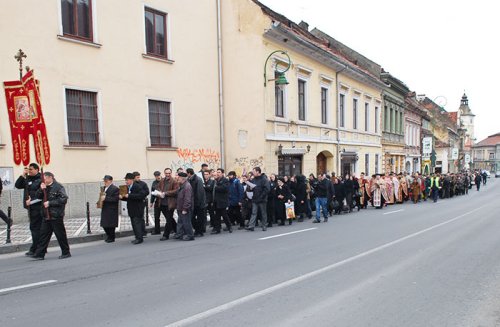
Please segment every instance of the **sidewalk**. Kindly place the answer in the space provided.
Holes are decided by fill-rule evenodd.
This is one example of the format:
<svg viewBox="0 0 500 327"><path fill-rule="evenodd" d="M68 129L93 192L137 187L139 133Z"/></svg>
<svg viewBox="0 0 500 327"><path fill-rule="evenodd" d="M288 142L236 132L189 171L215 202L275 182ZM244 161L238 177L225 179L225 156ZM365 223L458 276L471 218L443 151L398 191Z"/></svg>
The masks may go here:
<svg viewBox="0 0 500 327"><path fill-rule="evenodd" d="M87 233L87 218L73 218L64 220L69 243L74 244L95 241L104 239L104 232L100 225L100 217L90 217L90 226L91 234ZM0 254L10 253L20 251L27 251L31 244L31 234L29 228L29 223L23 223L19 224L14 224L11 228L11 243L6 244L7 228L5 224L0 224ZM132 236L133 234L129 216L124 217L120 216L119 226L116 230L116 237ZM146 228L149 233L154 227L154 218L150 215L148 216L149 224ZM58 244L54 234L49 246L57 246Z"/></svg>

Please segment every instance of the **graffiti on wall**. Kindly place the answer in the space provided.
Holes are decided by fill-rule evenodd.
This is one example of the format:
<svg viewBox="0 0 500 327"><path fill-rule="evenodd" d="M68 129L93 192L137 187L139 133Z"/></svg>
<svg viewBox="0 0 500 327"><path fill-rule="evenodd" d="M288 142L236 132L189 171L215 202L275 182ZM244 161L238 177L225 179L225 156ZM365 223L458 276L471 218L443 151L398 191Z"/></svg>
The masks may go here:
<svg viewBox="0 0 500 327"><path fill-rule="evenodd" d="M235 159L233 164L234 168L233 170L235 171L238 176L244 175L248 173L249 172L251 172L254 167L260 167L264 172L264 158L265 157L261 156L260 157L253 159L252 159L248 157L240 157Z"/></svg>
<svg viewBox="0 0 500 327"><path fill-rule="evenodd" d="M171 166L173 170L177 170L179 168L187 169L188 168L198 168L202 163L206 163L211 169L216 169L219 167L221 162L220 153L214 150L210 149L206 149L200 148L198 149L180 148L177 151L177 159L172 161Z"/></svg>

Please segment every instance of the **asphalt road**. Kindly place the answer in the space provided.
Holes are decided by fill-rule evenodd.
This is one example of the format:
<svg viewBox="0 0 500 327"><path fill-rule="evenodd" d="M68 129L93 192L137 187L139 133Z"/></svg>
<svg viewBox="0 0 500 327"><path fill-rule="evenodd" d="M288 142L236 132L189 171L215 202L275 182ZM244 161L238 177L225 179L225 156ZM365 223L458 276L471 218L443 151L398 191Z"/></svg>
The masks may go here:
<svg viewBox="0 0 500 327"><path fill-rule="evenodd" d="M58 261L59 248L50 249L45 261L33 261L19 254L0 255L0 326L222 326L454 326L500 326L500 181L491 180L479 193L472 189L469 195L432 203L398 205L378 210L370 208L359 213L335 216L327 223L313 224L309 221L288 226L253 232L240 231L201 238L193 242L172 241L160 242L158 236L149 236L142 245L130 245L131 238L118 239L113 245L100 242L78 245L72 248L73 258Z"/></svg>

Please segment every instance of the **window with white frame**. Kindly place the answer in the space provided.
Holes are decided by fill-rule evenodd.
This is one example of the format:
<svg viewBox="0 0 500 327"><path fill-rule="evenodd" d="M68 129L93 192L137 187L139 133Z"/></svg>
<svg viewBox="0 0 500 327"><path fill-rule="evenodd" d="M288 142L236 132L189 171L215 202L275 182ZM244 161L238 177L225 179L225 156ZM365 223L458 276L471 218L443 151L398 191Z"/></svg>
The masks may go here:
<svg viewBox="0 0 500 327"><path fill-rule="evenodd" d="M150 138L150 143L152 147L172 147L172 134L171 103L166 101L161 101L148 99L149 126Z"/></svg>
<svg viewBox="0 0 500 327"><path fill-rule="evenodd" d="M93 42L93 23L92 4L92 0L61 0L61 8L62 30L64 36L83 40Z"/></svg>
<svg viewBox="0 0 500 327"><path fill-rule="evenodd" d="M375 106L375 121L374 119L375 123L375 133L379 133L379 107L377 106Z"/></svg>
<svg viewBox="0 0 500 327"><path fill-rule="evenodd" d="M298 119L302 121L306 121L306 81L302 80L303 79L298 79Z"/></svg>
<svg viewBox="0 0 500 327"><path fill-rule="evenodd" d="M327 107L328 93L328 89L324 87L322 87L321 90L321 123L323 124L327 124L328 120L327 113Z"/></svg>
<svg viewBox="0 0 500 327"><path fill-rule="evenodd" d="M339 126L341 127L345 127L345 96L344 94L340 94L339 97Z"/></svg>
<svg viewBox="0 0 500 327"><path fill-rule="evenodd" d="M85 91L74 89L66 88L65 91L67 128L69 145L78 146L100 146L99 133L98 104L98 96L97 92Z"/></svg>
<svg viewBox="0 0 500 327"><path fill-rule="evenodd" d="M279 117L284 118L285 114L285 108L284 110L285 104L285 92L284 87L279 88L281 87L275 83L275 116ZM279 73L275 72L275 79L279 78Z"/></svg>
<svg viewBox="0 0 500 327"><path fill-rule="evenodd" d="M368 153L366 154L365 155L365 173L368 177L369 173L369 169L370 165L369 164L370 162L369 157L370 157Z"/></svg>
<svg viewBox="0 0 500 327"><path fill-rule="evenodd" d="M353 116L353 129L357 129L358 127L358 99L354 98L353 101L353 112L352 110Z"/></svg>
<svg viewBox="0 0 500 327"><path fill-rule="evenodd" d="M369 112L369 103L365 103L365 131L368 132L369 130L369 126L370 122L369 117L370 117Z"/></svg>
<svg viewBox="0 0 500 327"><path fill-rule="evenodd" d="M148 55L165 58L168 58L167 47L167 14L157 10L151 8L145 7L145 27L146 47L146 51Z"/></svg>

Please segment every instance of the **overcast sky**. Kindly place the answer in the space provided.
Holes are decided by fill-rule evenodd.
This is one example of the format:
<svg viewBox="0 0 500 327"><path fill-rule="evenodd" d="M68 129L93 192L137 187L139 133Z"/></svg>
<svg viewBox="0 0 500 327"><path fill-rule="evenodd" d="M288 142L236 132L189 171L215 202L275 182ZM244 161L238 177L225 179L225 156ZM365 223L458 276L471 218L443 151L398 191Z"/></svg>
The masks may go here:
<svg viewBox="0 0 500 327"><path fill-rule="evenodd" d="M404 1L398 0L359 0L355 1L319 0L260 0L266 5L297 23L303 20L309 23L310 29L317 27L361 54L376 62L418 94L424 94L444 106L447 111L457 111L465 89L469 101L469 105L475 115L475 137L479 141L500 131L500 111L496 97L498 93L500 72L500 40L497 35L500 30L500 3L493 0L472 1L458 0L451 1L437 0Z"/></svg>

